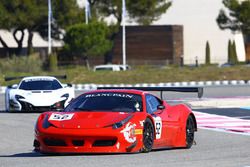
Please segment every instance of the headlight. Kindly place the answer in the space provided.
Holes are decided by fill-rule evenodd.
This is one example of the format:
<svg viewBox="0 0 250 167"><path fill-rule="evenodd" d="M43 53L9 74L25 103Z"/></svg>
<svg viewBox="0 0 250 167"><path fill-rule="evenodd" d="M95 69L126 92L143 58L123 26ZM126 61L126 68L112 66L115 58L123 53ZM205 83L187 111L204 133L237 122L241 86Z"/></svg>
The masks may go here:
<svg viewBox="0 0 250 167"><path fill-rule="evenodd" d="M43 121L42 127L45 129L49 128L51 125L49 121L48 120L48 115L46 115Z"/></svg>
<svg viewBox="0 0 250 167"><path fill-rule="evenodd" d="M19 95L15 95L15 98L16 100L25 99L23 96Z"/></svg>
<svg viewBox="0 0 250 167"><path fill-rule="evenodd" d="M114 129L117 129L121 127L127 123L133 116L134 115L129 115L128 117L123 120L112 125L113 130Z"/></svg>

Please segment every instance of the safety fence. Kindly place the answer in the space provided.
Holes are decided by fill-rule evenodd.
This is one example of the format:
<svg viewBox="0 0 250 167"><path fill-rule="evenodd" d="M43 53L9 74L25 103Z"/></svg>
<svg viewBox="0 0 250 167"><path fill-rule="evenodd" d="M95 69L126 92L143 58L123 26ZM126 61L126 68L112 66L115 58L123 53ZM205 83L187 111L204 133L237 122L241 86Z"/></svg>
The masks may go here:
<svg viewBox="0 0 250 167"><path fill-rule="evenodd" d="M74 84L72 85L75 90L94 90L98 88L96 87L203 87L222 86L250 86L250 80L219 80L215 81L200 81L182 82L176 82L158 83L147 83L129 84L96 84L92 83L80 84ZM5 91L7 87L5 86L0 86L0 93L5 93Z"/></svg>

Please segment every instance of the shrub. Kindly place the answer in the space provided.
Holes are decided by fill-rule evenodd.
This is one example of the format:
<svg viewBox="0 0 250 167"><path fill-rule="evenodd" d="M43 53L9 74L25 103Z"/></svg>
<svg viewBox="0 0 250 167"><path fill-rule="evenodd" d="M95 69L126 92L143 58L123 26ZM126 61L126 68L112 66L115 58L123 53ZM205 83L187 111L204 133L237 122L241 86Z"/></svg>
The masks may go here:
<svg viewBox="0 0 250 167"><path fill-rule="evenodd" d="M3 73L10 72L8 71L17 72L25 72L29 73L30 72L34 73L39 72L42 70L42 65L43 63L38 54L33 54L29 56L20 56L22 57L12 56L11 58L7 58L1 59L0 64L0 71Z"/></svg>
<svg viewBox="0 0 250 167"><path fill-rule="evenodd" d="M52 71L57 71L58 67L57 55L56 54L53 54L49 55L49 70Z"/></svg>
<svg viewBox="0 0 250 167"><path fill-rule="evenodd" d="M233 64L237 64L238 62L237 54L236 49L235 41L231 42L229 39L228 46L228 63Z"/></svg>
<svg viewBox="0 0 250 167"><path fill-rule="evenodd" d="M228 40L228 63L231 63L232 59L232 51L233 53L232 48L231 40Z"/></svg>
<svg viewBox="0 0 250 167"><path fill-rule="evenodd" d="M65 53L70 53L71 57L73 56L82 58L87 64L88 58L88 57L95 56L104 56L107 52L111 50L112 46L112 43L109 38L111 31L107 25L103 22L92 22L88 24L76 24L69 27L66 31L66 35L64 39L65 44L64 49Z"/></svg>
<svg viewBox="0 0 250 167"><path fill-rule="evenodd" d="M206 43L206 54L205 59L206 57L205 62L205 64L208 65L211 63L210 60L210 46L208 40Z"/></svg>
<svg viewBox="0 0 250 167"><path fill-rule="evenodd" d="M233 50L232 55L232 60L233 64L238 64L238 59L237 54L235 41L233 41L232 46L232 52Z"/></svg>

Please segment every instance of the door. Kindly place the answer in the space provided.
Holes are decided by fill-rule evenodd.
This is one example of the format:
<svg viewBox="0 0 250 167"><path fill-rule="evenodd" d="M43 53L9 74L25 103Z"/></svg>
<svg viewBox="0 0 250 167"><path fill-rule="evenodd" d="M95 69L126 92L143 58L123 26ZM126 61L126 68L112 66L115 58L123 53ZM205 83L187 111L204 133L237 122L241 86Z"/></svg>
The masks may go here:
<svg viewBox="0 0 250 167"><path fill-rule="evenodd" d="M147 94L146 97L146 109L147 113L151 115L154 121L155 134L154 147L155 148L161 147L162 145L166 145L163 143L166 143L165 136L166 138L166 131L165 131L167 124L165 117L166 112L164 111L167 109L159 109L159 106L163 106L162 105L163 102L155 96L150 94Z"/></svg>

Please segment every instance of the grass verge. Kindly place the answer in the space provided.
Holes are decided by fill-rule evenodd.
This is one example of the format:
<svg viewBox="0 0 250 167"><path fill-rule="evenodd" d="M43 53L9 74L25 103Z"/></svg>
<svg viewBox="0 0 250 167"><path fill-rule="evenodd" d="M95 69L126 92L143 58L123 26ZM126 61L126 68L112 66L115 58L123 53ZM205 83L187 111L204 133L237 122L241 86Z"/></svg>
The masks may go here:
<svg viewBox="0 0 250 167"><path fill-rule="evenodd" d="M75 66L61 67L56 71L52 72L46 71L36 71L20 72L9 70L2 73L0 69L0 85L7 85L12 84L18 82L18 81L5 82L4 79L5 76L23 76L46 75L61 75L65 74L69 77L64 82L75 84L84 84L88 83L103 84L118 84L122 83L126 84L145 83L163 83L170 82L193 81L203 81L226 80L250 80L250 67L243 65L239 65L237 66L220 68L216 66L187 67L178 67L172 66L164 68L156 68L148 66L143 66L133 67L133 69L128 71L113 72L111 71L100 71L96 72L89 70L82 66Z"/></svg>

